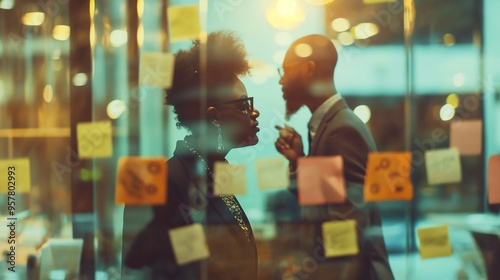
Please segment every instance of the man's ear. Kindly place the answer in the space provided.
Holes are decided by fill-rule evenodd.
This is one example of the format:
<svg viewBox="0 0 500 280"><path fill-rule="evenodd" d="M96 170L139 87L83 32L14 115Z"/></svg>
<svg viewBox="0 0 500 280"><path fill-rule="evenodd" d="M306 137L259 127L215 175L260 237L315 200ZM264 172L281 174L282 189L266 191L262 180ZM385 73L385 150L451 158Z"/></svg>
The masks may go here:
<svg viewBox="0 0 500 280"><path fill-rule="evenodd" d="M305 72L306 76L310 78L316 75L317 68L317 64L313 61L308 61L305 66Z"/></svg>
<svg viewBox="0 0 500 280"><path fill-rule="evenodd" d="M207 118L207 121L211 123L216 126L218 125L220 120L219 117L218 111L215 107L211 106L212 107L207 108L206 114Z"/></svg>

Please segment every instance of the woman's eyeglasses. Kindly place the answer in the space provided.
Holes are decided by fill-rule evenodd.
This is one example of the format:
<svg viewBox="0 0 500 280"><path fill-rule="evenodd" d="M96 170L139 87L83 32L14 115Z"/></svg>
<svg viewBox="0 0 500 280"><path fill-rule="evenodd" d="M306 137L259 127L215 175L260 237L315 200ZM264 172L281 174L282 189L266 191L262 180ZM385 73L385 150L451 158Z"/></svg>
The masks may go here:
<svg viewBox="0 0 500 280"><path fill-rule="evenodd" d="M250 115L253 112L254 108L254 97L245 97L247 98L243 98L231 100L215 104L214 106L217 106L229 104L235 104L237 108L235 108Z"/></svg>

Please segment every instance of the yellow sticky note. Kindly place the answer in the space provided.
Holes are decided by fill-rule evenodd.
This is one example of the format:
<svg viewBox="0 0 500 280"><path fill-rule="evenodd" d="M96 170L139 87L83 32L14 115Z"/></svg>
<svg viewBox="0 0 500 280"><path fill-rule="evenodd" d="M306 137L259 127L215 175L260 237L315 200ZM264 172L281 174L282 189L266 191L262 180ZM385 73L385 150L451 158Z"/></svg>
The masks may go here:
<svg viewBox="0 0 500 280"><path fill-rule="evenodd" d="M410 175L411 167L411 152L381 152L379 153L371 153L368 155L367 170L364 186L364 201L405 200L411 200L413 197L413 186Z"/></svg>
<svg viewBox="0 0 500 280"><path fill-rule="evenodd" d="M169 230L168 232L173 249L177 264L181 265L200 260L208 258L210 256L205 234L203 228L201 224L193 224L191 225L185 226Z"/></svg>
<svg viewBox="0 0 500 280"><path fill-rule="evenodd" d="M6 180L3 187L0 188L0 193L9 193L9 191L13 191L15 194L19 193L23 193L30 192L31 186L30 163L29 158L15 158L13 159L4 159L0 160L0 175L3 180Z"/></svg>
<svg viewBox="0 0 500 280"><path fill-rule="evenodd" d="M182 5L180 6L176 6L168 7L168 17L169 29L170 41L173 42L187 40L191 40L198 39L201 31L198 7L197 5Z"/></svg>
<svg viewBox="0 0 500 280"><path fill-rule="evenodd" d="M139 85L143 86L154 87L159 87L165 89L171 88L172 84L174 69L174 65L175 57L173 54L157 52L147 52L141 54L139 72Z"/></svg>
<svg viewBox="0 0 500 280"><path fill-rule="evenodd" d="M165 157L121 157L118 163L118 172L116 190L116 204L139 205L161 205L166 203L167 195L167 166Z"/></svg>
<svg viewBox="0 0 500 280"><path fill-rule="evenodd" d="M450 127L450 147L457 147L461 155L480 155L482 150L482 132L483 124L482 120L462 120L451 122Z"/></svg>
<svg viewBox="0 0 500 280"><path fill-rule="evenodd" d="M113 152L112 143L112 126L110 121L101 121L97 122L85 122L77 124L77 139L78 153L80 158L96 158L111 157Z"/></svg>
<svg viewBox="0 0 500 280"><path fill-rule="evenodd" d="M420 244L420 253L423 259L430 258L449 256L452 254L452 250L449 239L448 230L448 226L436 226L438 227L426 228L421 228L417 230L418 237Z"/></svg>
<svg viewBox="0 0 500 280"><path fill-rule="evenodd" d="M359 252L357 240L356 224L356 220L347 220L343 221L336 221L324 222L322 225L322 232L323 236L325 253L325 257L333 257L355 255Z"/></svg>
<svg viewBox="0 0 500 280"><path fill-rule="evenodd" d="M458 149L454 148L448 149L439 149L426 151L425 155L426 169L428 181L428 184L436 184L451 183L460 182L462 177L461 168L461 164L460 157Z"/></svg>
<svg viewBox="0 0 500 280"><path fill-rule="evenodd" d="M224 162L216 162L214 165L214 195L234 195L238 194L241 195L245 194L246 190L246 167L243 165L232 165L228 163Z"/></svg>
<svg viewBox="0 0 500 280"><path fill-rule="evenodd" d="M283 157L277 157L279 158L260 159L255 161L256 172L258 185L261 190L277 188L284 188L289 186L289 177L287 171L288 167Z"/></svg>

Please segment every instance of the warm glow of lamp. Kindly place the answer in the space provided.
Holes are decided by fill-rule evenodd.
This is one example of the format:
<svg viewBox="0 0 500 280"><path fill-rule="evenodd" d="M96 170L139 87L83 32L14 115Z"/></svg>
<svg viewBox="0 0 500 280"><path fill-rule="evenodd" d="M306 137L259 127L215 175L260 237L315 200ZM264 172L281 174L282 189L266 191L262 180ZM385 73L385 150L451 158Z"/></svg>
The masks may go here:
<svg viewBox="0 0 500 280"><path fill-rule="evenodd" d="M64 41L70 38L70 27L66 25L57 25L55 26L54 26L52 34L53 38L57 40Z"/></svg>
<svg viewBox="0 0 500 280"><path fill-rule="evenodd" d="M350 27L350 21L344 18L336 18L338 19L334 19L331 24L332 29L337 32L342 32L348 30Z"/></svg>
<svg viewBox="0 0 500 280"><path fill-rule="evenodd" d="M306 0L308 3L316 5L326 5L331 3L335 1L336 0Z"/></svg>
<svg viewBox="0 0 500 280"><path fill-rule="evenodd" d="M291 29L299 25L303 22L305 18L305 14L298 4L296 0L278 0L268 8L266 13L266 17L271 26L281 29Z"/></svg>
<svg viewBox="0 0 500 280"><path fill-rule="evenodd" d="M449 104L445 104L445 105L441 107L440 112L440 117L442 121L448 121L452 119L454 117L455 113L455 108L453 108L453 106Z"/></svg>
<svg viewBox="0 0 500 280"><path fill-rule="evenodd" d="M52 101L53 97L53 89L52 85L46 85L44 88L43 93L43 97L45 102L50 103Z"/></svg>
<svg viewBox="0 0 500 280"><path fill-rule="evenodd" d="M38 26L42 25L45 19L45 14L42 12L31 12L24 14L22 18L22 23L27 26Z"/></svg>
<svg viewBox="0 0 500 280"><path fill-rule="evenodd" d="M366 123L370 120L371 116L371 111L369 107L365 105L359 105L354 109L354 113L365 123Z"/></svg>
<svg viewBox="0 0 500 280"><path fill-rule="evenodd" d="M112 119L116 119L118 118L125 112L127 107L125 102L122 100L114 100L110 102L107 107L107 113L108 117Z"/></svg>
<svg viewBox="0 0 500 280"><path fill-rule="evenodd" d="M450 105L454 108L457 108L459 104L459 98L457 94L455 93L451 93L451 94L447 96L446 103Z"/></svg>
<svg viewBox="0 0 500 280"><path fill-rule="evenodd" d="M353 33L355 38L358 39L366 39L375 35L378 34L379 30L378 26L373 23L370 22L366 23L361 23L353 27Z"/></svg>
<svg viewBox="0 0 500 280"><path fill-rule="evenodd" d="M110 34L110 42L113 47L119 47L127 43L128 39L128 32L124 30L113 30Z"/></svg>

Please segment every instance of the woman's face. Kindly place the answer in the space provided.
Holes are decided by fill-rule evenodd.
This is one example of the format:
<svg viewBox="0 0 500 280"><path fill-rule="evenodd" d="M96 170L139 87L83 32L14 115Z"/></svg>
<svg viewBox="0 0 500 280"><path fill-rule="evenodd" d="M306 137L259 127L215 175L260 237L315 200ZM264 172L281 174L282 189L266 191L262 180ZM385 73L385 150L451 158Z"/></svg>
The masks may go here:
<svg viewBox="0 0 500 280"><path fill-rule="evenodd" d="M221 131L221 135L225 142L230 142L231 146L236 147L242 147L254 145L258 143L257 131L259 131L257 118L259 115L259 111L253 107L253 98L249 98L245 87L241 80L236 79L234 83L227 89L231 90L214 106L217 109Z"/></svg>

